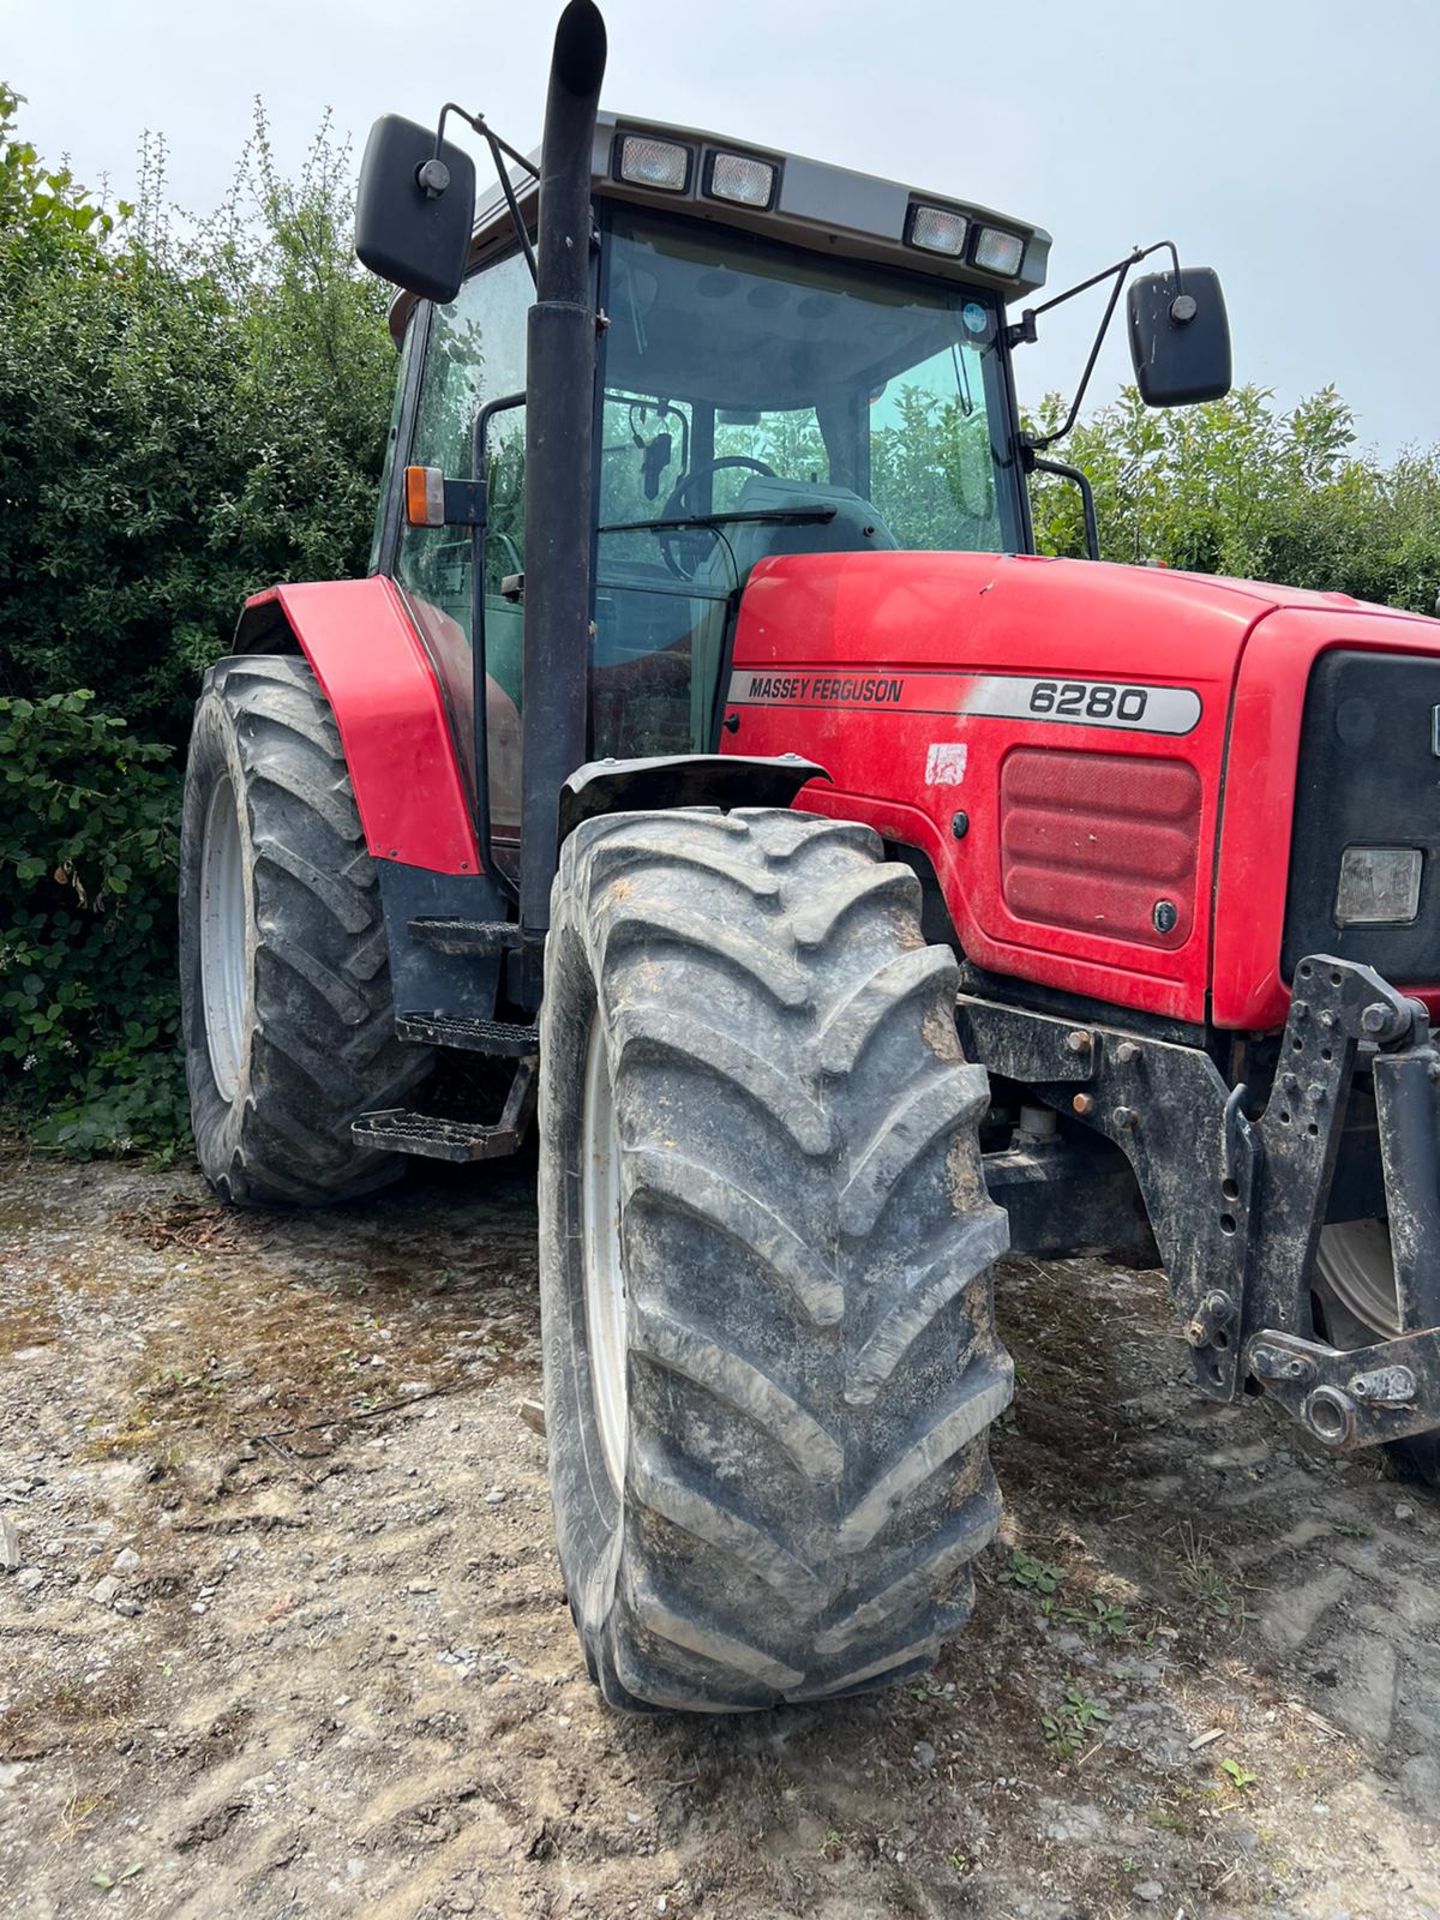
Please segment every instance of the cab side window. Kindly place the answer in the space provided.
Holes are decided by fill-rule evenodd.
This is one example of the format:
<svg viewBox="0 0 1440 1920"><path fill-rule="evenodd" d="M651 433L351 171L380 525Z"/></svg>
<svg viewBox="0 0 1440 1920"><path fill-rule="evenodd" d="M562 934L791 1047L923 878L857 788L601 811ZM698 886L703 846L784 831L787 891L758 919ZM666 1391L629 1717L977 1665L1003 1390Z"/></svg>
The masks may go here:
<svg viewBox="0 0 1440 1920"><path fill-rule="evenodd" d="M524 258L516 254L472 274L453 303L434 312L409 459L414 464L441 468L449 478L472 478L472 433L477 412L489 401L522 390L525 383L526 316L535 294ZM470 638L470 536L463 528L421 528L403 527L396 573L421 618L430 624L422 606L456 627L467 643ZM510 450L502 532L513 546L521 523L520 479ZM518 410L498 416L491 431L491 456L504 455L524 414ZM496 561L498 572L515 570Z"/></svg>
<svg viewBox="0 0 1440 1920"><path fill-rule="evenodd" d="M409 459L411 464L441 468L450 479L473 478L473 429L481 407L524 389L527 319L535 290L523 257L517 253L477 271L467 280L455 302L432 313ZM487 743L492 830L498 843L518 840L520 794L519 721L523 616L518 600L501 592L506 579L524 568L524 405L496 413L489 424L486 451L490 501L484 558ZM464 527L411 527L402 527L395 573L446 691L460 750L473 769L472 534ZM503 865L513 855L497 843L496 855Z"/></svg>
<svg viewBox="0 0 1440 1920"><path fill-rule="evenodd" d="M383 557L387 517L389 513L402 414L418 329L412 314L400 351L399 362L385 447L370 557L367 572L372 575L380 570Z"/></svg>

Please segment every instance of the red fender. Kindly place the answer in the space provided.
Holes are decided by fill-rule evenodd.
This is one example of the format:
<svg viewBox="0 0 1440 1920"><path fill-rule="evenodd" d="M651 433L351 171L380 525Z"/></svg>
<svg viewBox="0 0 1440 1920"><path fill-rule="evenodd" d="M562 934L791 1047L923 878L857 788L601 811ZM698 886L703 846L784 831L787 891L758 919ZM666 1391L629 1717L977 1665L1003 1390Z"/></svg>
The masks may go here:
<svg viewBox="0 0 1440 1920"><path fill-rule="evenodd" d="M359 580L273 587L247 599L236 633L235 651L262 651L283 618L311 666L335 716L369 852L375 858L442 873L472 875L481 869L469 795L439 680L402 599L390 579L379 576Z"/></svg>

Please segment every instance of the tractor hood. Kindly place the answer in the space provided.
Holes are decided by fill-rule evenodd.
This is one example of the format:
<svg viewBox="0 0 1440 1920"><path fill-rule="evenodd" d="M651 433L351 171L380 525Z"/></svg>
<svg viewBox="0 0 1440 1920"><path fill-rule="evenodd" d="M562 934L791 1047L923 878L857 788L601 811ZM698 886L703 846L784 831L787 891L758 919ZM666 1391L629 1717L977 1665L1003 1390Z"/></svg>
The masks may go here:
<svg viewBox="0 0 1440 1920"><path fill-rule="evenodd" d="M1343 594L1316 592L1162 569L1020 555L884 551L836 555L791 556L759 562L749 576L742 603L735 661L903 666L922 673L963 668L968 673L1064 673L1188 686L1228 682L1254 623L1280 608L1320 611L1342 618L1407 618L1432 637L1440 634L1437 623L1367 605Z"/></svg>
<svg viewBox="0 0 1440 1920"><path fill-rule="evenodd" d="M798 804L871 824L889 840L921 851L935 871L967 956L983 967L1186 1021L1262 1026L1283 1018L1288 999L1279 968L1302 713L1312 663L1331 648L1440 655L1440 623L1334 595L1146 568L1027 556L876 551L769 558L756 564L743 591L723 712L725 750L753 754L800 753L828 770L834 785L807 789Z"/></svg>

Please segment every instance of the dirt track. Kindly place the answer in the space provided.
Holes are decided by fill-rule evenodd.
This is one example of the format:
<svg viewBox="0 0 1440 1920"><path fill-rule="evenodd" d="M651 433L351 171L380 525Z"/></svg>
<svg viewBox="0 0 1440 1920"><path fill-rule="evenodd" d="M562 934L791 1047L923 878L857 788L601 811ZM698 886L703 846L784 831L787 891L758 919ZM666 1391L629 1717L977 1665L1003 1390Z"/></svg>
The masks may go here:
<svg viewBox="0 0 1440 1920"><path fill-rule="evenodd" d="M995 1450L1010 1508L1004 1545L986 1558L974 1629L925 1683L854 1706L718 1722L624 1721L603 1710L584 1676L552 1553L543 1443L518 1410L539 1387L532 1206L523 1169L467 1184L414 1183L377 1206L294 1222L220 1214L190 1177L105 1166L61 1169L0 1163L0 1518L14 1525L16 1569L0 1576L0 1913L212 1916L430 1915L991 1916L1242 1913L1405 1920L1440 1917L1440 1504L1359 1463L1321 1461L1265 1410L1220 1410L1191 1399L1158 1277L1015 1262L1003 1274L999 1310L1021 1381Z"/></svg>

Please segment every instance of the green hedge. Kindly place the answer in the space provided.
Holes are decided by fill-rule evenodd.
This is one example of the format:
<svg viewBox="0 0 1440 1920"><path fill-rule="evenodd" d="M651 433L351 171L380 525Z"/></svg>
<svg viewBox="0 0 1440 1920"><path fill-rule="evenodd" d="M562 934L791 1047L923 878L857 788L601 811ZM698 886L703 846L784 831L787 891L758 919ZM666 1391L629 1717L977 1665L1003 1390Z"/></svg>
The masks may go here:
<svg viewBox="0 0 1440 1920"><path fill-rule="evenodd" d="M1408 449L1388 463L1357 447L1354 416L1332 387L1286 411L1265 391L1245 385L1218 402L1157 412L1145 408L1132 388L1076 429L1065 457L1090 473L1095 489L1103 557L1345 592L1367 600L1433 614L1440 587L1440 447ZM1045 479L1034 487L1038 544L1046 552L1083 553L1083 523L1076 489ZM1046 426L1062 415L1058 397L1052 395L1035 424Z"/></svg>
<svg viewBox="0 0 1440 1920"><path fill-rule="evenodd" d="M95 712L92 693L82 691L30 700L0 698L0 1060L12 1106L27 1123L36 1144L78 1152L139 1146L168 1150L183 1132L184 1117L174 978L177 777L169 747L133 740L123 720Z"/></svg>
<svg viewBox="0 0 1440 1920"><path fill-rule="evenodd" d="M244 596L277 580L351 576L365 568L395 365L379 284L358 274L351 255L350 154L323 126L296 181L280 176L260 118L224 208L206 222L184 221L169 211L160 146L148 146L141 204L104 209L63 170L49 170L15 131L18 98L0 85L0 770L7 807L0 823L0 1106L41 1144L80 1152L131 1145L169 1150L183 1135L174 955L175 816L188 719L203 668L225 651Z"/></svg>

